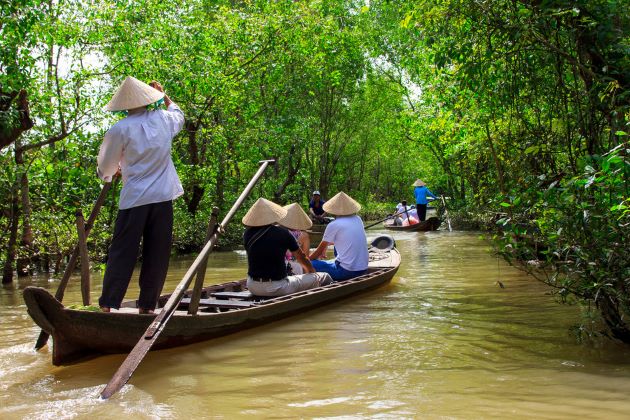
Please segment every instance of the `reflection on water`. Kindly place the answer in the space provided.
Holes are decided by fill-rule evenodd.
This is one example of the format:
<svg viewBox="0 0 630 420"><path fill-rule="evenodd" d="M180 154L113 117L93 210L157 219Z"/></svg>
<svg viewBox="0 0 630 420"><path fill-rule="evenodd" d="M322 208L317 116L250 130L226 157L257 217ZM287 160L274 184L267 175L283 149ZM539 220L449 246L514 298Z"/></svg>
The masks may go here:
<svg viewBox="0 0 630 420"><path fill-rule="evenodd" d="M474 418L567 418L577 416L589 418L627 418L630 411L630 350L610 342L587 345L577 344L568 332L580 309L556 304L541 285L491 255L488 245L472 233L440 232L395 234L404 261L392 284L359 297L249 331L196 345L150 353L121 393L109 401L98 401L98 393L124 359L123 355L105 356L68 367L52 367L48 347L38 354L31 349L39 331L27 315L20 290L33 283L54 291L58 280L41 277L24 280L0 290L0 418L75 418L129 416L136 418L173 418L202 417L239 418L247 416L283 418L320 417L368 418L416 418L431 417ZM213 284L244 277L246 262L243 252L211 254L207 280ZM192 258L172 260L166 290L172 290L184 274ZM82 297L75 278L66 294L67 303L79 303ZM99 298L101 276L93 273L92 299ZM133 280L127 297L137 297L137 280Z"/></svg>

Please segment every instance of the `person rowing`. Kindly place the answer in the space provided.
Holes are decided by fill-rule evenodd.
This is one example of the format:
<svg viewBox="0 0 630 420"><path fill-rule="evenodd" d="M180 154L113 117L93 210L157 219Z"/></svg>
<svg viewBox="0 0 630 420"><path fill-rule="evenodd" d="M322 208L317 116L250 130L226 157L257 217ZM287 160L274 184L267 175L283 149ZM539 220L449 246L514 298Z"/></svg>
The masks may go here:
<svg viewBox="0 0 630 420"><path fill-rule="evenodd" d="M414 187L414 193L418 215L420 222L425 221L426 217L427 205L429 201L427 197L431 197L436 200L438 198L431 192L423 181L419 179L417 179L412 186Z"/></svg>
<svg viewBox="0 0 630 420"><path fill-rule="evenodd" d="M107 262L99 304L103 312L119 308L128 287L139 252L140 243L142 238L142 265L139 278L140 292L138 303L139 312L148 314L154 311L167 274L172 241L173 217L173 200L184 193L171 157L172 140L184 126L184 114L176 104L167 96L159 82L151 82L151 86L131 77L127 77L105 108L109 111L122 111L128 115L119 121L106 133L97 158L97 173L102 180L109 182L115 174L121 172L123 184L119 201L119 209L115 225L113 239L108 252ZM157 109L163 100L166 110Z"/></svg>

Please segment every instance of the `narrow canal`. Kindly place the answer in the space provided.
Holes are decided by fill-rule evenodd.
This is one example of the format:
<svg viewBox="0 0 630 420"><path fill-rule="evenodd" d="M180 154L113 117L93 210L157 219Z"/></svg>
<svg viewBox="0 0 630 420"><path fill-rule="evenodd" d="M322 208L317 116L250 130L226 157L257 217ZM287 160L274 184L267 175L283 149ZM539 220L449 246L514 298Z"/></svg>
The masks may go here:
<svg viewBox="0 0 630 420"><path fill-rule="evenodd" d="M20 290L32 283L54 291L59 281L42 277L26 278L0 290L0 418L110 418L128 416L135 418L411 418L629 418L630 406L630 348L606 340L580 345L569 331L580 315L579 307L558 305L545 287L493 256L488 244L473 233L439 231L427 233L404 233L395 235L404 262L390 286L266 326L213 341L149 354L121 393L107 402L96 397L123 360L123 355L106 356L65 367L52 367L49 350L32 351L39 330L26 313ZM212 284L244 277L246 267L245 255L237 251L212 254L207 278ZM192 258L173 260L165 291L174 289L191 262ZM79 303L82 298L75 278L66 295L66 303ZM99 298L101 276L93 274L92 299ZM127 296L134 299L138 292L135 277Z"/></svg>

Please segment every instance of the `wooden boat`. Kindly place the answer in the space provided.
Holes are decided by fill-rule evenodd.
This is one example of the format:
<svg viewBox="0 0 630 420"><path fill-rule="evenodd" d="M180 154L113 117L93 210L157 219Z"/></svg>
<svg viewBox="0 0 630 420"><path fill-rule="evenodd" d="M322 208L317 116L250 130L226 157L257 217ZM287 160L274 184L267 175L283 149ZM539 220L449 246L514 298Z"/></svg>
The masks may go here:
<svg viewBox="0 0 630 420"><path fill-rule="evenodd" d="M327 224L313 224L311 228L306 231L309 235L311 246L317 246L321 241Z"/></svg>
<svg viewBox="0 0 630 420"><path fill-rule="evenodd" d="M383 225L386 229L390 230L403 231L433 231L438 229L441 224L440 218L434 217L429 217L428 219L422 222L415 224L404 226L400 226L394 225L393 220L386 221Z"/></svg>
<svg viewBox="0 0 630 420"><path fill-rule="evenodd" d="M256 298L246 289L245 280L234 281L203 288L198 314L191 316L187 312L191 291L187 293L152 349L164 349L211 339L264 324L369 290L374 289L390 281L398 269L401 258L397 249L382 249L375 240L370 248L370 259L368 273L359 277L281 297L267 298ZM156 315L137 314L137 301L123 302L121 308L108 313L71 309L65 307L43 288L27 287L24 291L24 298L29 314L37 324L53 338L52 361L54 365L67 365L82 359L108 353L128 353L143 334ZM159 297L158 312L168 299L169 294Z"/></svg>

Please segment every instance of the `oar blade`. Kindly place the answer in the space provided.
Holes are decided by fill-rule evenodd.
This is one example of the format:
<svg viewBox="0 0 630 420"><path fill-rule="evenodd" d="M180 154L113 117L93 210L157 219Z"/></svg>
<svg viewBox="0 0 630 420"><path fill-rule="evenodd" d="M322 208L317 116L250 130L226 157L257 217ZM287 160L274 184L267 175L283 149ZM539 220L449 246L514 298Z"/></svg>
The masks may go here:
<svg viewBox="0 0 630 420"><path fill-rule="evenodd" d="M100 395L102 399L107 399L120 390L129 380L156 340L159 334L155 334L152 339L140 339L133 349L102 391Z"/></svg>
<svg viewBox="0 0 630 420"><path fill-rule="evenodd" d="M45 331L41 330L38 338L35 345L35 350L39 350L42 348L46 345L49 338L49 334Z"/></svg>

